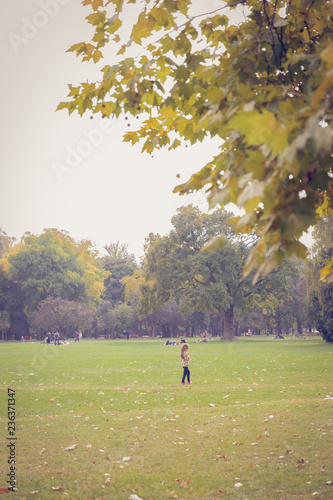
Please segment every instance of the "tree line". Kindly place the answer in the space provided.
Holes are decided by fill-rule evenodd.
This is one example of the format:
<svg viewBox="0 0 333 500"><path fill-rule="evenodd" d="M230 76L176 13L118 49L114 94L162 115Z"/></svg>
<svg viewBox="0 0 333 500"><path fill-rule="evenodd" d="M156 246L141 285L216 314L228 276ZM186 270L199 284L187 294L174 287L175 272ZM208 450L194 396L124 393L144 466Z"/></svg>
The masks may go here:
<svg viewBox="0 0 333 500"><path fill-rule="evenodd" d="M333 284L320 280L320 270L333 256L333 217L323 218L314 230L315 244L305 261L293 256L284 259L280 265L265 277L254 279L255 270L245 276L243 269L260 236L253 231L251 235L236 234L233 227L233 214L221 209L205 214L196 207L190 205L179 208L172 219L172 230L164 236L150 233L145 241L144 255L139 263L128 250L127 244L116 242L105 245L105 254L101 255L89 240L75 240L69 233L55 229L46 229L39 235L26 233L18 243L0 229L0 329L3 340L17 340L33 331L41 339L49 329L70 337L80 328L87 336L121 336L124 329L136 334L167 337L179 335L193 336L205 331L227 340L250 330L254 333L297 334L316 328L328 342L333 340Z"/></svg>

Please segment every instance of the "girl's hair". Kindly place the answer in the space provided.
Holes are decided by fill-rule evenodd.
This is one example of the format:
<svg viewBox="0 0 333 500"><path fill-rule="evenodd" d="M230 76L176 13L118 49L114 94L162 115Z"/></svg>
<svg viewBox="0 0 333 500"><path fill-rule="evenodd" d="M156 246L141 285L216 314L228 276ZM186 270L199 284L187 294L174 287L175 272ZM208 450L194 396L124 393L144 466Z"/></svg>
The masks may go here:
<svg viewBox="0 0 333 500"><path fill-rule="evenodd" d="M187 343L184 343L181 348L181 351L180 356L183 360L184 358L184 350L185 352L188 348L189 347Z"/></svg>

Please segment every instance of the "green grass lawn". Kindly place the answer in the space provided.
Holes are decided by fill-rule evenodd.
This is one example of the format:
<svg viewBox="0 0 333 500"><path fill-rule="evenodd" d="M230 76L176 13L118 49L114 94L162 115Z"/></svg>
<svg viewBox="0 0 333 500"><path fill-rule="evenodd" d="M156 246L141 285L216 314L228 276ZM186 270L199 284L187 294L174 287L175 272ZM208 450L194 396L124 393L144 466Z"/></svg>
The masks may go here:
<svg viewBox="0 0 333 500"><path fill-rule="evenodd" d="M15 496L21 500L66 497L73 499L129 499L132 494L144 500L153 499L297 499L318 498L333 499L333 473L332 468L333 346L320 340L275 340L268 338L254 337L225 342L218 340L200 345L189 339L192 385L181 386L180 346L163 346L163 340L135 339L128 341L108 341L94 340L63 346L48 346L37 343L6 343L0 345L1 367L1 435L0 460L1 473L0 494L8 485L10 443L14 443L16 466L15 476L17 489ZM10 441L7 416L8 388L15 390L16 419L15 440Z"/></svg>

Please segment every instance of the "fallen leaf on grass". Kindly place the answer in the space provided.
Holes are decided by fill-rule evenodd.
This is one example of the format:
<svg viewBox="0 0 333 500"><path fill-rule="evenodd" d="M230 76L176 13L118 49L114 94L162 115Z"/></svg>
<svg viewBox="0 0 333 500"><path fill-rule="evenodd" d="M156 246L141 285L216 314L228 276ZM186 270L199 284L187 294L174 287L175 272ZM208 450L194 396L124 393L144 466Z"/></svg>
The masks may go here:
<svg viewBox="0 0 333 500"><path fill-rule="evenodd" d="M175 482L179 483L182 488L187 488L188 484L192 483L191 482L191 479L187 480L187 482L182 479L178 478L174 480L176 481Z"/></svg>
<svg viewBox="0 0 333 500"><path fill-rule="evenodd" d="M77 444L73 445L69 447L63 449L65 450L74 450L77 446Z"/></svg>
<svg viewBox="0 0 333 500"><path fill-rule="evenodd" d="M1 487L0 490L0 494L4 493L8 493L8 488L6 487Z"/></svg>
<svg viewBox="0 0 333 500"><path fill-rule="evenodd" d="M39 492L37 491L39 490L33 490L35 491L31 491L30 494L32 495Z"/></svg>
<svg viewBox="0 0 333 500"><path fill-rule="evenodd" d="M52 487L52 490L55 491L64 491L64 487L60 486L62 487Z"/></svg>
<svg viewBox="0 0 333 500"><path fill-rule="evenodd" d="M243 486L242 483L238 482L239 483L235 483L234 487L238 487L236 488L241 487Z"/></svg>

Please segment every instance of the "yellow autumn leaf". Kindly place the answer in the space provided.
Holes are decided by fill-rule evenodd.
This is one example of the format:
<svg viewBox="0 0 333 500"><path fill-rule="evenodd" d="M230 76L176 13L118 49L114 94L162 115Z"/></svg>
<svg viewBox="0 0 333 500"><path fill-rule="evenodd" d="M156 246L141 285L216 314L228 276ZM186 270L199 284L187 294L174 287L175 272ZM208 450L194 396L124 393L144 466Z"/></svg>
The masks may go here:
<svg viewBox="0 0 333 500"><path fill-rule="evenodd" d="M127 133L126 133L123 139L123 142L131 142L133 146L136 142L139 142L139 137L137 132L129 132Z"/></svg>
<svg viewBox="0 0 333 500"><path fill-rule="evenodd" d="M280 126L272 138L272 153L274 157L280 153L284 153L284 152L289 145L288 136L289 132L288 128Z"/></svg>
<svg viewBox="0 0 333 500"><path fill-rule="evenodd" d="M239 130L245 137L245 139L248 144L257 145L271 143L274 136L279 126L279 122L275 118L274 114L266 110L261 113L257 111L240 112L230 120L230 128L234 130Z"/></svg>

